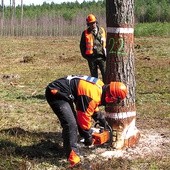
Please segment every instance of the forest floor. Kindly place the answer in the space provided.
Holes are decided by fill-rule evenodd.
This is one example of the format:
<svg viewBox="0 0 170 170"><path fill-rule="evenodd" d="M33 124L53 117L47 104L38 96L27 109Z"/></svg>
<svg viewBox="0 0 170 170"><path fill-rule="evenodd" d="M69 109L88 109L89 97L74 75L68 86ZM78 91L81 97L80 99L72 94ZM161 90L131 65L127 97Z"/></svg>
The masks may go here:
<svg viewBox="0 0 170 170"><path fill-rule="evenodd" d="M67 169L68 164L63 155L61 132L61 128L58 120L46 102L44 95L45 87L52 81L57 78L71 74L83 74L89 75L89 70L86 60L81 57L79 49L79 37L44 37L36 38L32 37L18 38L10 38L6 37L1 39L0 44L1 57L0 66L0 123L0 169L5 170L9 169L18 170L55 170L59 169L62 170ZM138 170L142 169L155 170L159 169L164 170L168 169L170 165L170 136L169 132L170 126L170 93L169 89L170 79L170 38L156 37L142 37L135 39L135 65L136 87L136 104L137 112L136 127L140 130L141 136L137 146L123 150L114 150L108 147L101 147L89 149L83 147L79 148L84 156L82 166L73 169L92 170Z"/></svg>

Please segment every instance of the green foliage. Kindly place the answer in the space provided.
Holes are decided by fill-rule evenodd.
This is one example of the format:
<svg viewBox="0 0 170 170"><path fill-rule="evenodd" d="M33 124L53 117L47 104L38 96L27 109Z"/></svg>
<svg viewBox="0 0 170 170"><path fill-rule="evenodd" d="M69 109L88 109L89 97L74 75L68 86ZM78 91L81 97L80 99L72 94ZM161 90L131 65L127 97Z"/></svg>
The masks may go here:
<svg viewBox="0 0 170 170"><path fill-rule="evenodd" d="M135 15L137 22L159 22L157 21L163 22L167 21L168 23L170 20L170 1L168 0L139 0L135 1Z"/></svg>
<svg viewBox="0 0 170 170"><path fill-rule="evenodd" d="M75 15L74 11L70 11L63 13L63 18L67 21L71 21L75 16Z"/></svg>
<svg viewBox="0 0 170 170"><path fill-rule="evenodd" d="M26 18L29 17L42 16L48 13L53 13L57 11L57 13L61 13L62 16L67 20L72 20L72 18L80 13L85 13L86 15L89 13L93 13L95 14L96 12L100 14L99 17L103 15L103 10L106 14L105 10L106 4L106 0L100 0L98 1L84 1L81 3L77 2L65 2L60 4L56 4L53 2L50 4L45 2L41 5L36 5L32 4L28 6L24 5L24 15ZM151 1L145 0L138 0L134 2L135 4L135 17L137 22L166 22L164 21L169 22L170 20L170 1L168 0L149 0ZM5 8L5 16L6 18L10 18L12 14L13 11L11 7L7 6ZM16 18L20 18L21 14L21 6L18 5L15 10L15 16ZM2 5L1 7L1 12L2 10Z"/></svg>
<svg viewBox="0 0 170 170"><path fill-rule="evenodd" d="M170 23L166 22L163 23L159 22L155 22L151 23L142 23L136 24L135 29L135 35L136 37L143 36L162 36L169 37L170 35Z"/></svg>

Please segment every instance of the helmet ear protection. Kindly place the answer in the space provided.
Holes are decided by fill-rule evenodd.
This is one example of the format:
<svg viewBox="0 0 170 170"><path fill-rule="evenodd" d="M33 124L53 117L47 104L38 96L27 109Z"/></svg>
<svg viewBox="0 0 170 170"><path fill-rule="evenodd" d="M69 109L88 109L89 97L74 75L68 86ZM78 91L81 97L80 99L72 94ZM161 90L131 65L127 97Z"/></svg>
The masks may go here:
<svg viewBox="0 0 170 170"><path fill-rule="evenodd" d="M122 101L127 95L127 89L125 85L121 82L111 82L110 85L110 93L113 97L118 98L119 97Z"/></svg>
<svg viewBox="0 0 170 170"><path fill-rule="evenodd" d="M123 83L119 82L111 82L109 86L109 94L110 92L109 96L106 96L105 100L109 102L115 102L120 103L120 101L124 99L127 95L127 89L125 85Z"/></svg>

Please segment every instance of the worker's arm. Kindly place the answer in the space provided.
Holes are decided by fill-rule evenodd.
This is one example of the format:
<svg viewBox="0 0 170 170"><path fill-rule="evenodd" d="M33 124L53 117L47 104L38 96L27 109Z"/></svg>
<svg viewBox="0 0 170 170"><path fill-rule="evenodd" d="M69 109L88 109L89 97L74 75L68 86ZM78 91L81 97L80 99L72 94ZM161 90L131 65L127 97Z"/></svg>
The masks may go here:
<svg viewBox="0 0 170 170"><path fill-rule="evenodd" d="M92 124L91 120L91 116L89 116L87 112L85 112L77 111L77 119L78 125L80 136L84 138L85 141L84 142L85 145L87 146L91 145L93 141L92 137L92 133L91 124Z"/></svg>
<svg viewBox="0 0 170 170"><path fill-rule="evenodd" d="M95 110L96 106L96 105L95 101L90 98L87 96L80 96L78 97L77 108L77 121L79 129L79 132L80 134L85 140L84 144L87 146L91 145L93 141L92 136L92 129L91 131L92 123L92 116Z"/></svg>
<svg viewBox="0 0 170 170"><path fill-rule="evenodd" d="M85 36L85 32L83 32L81 36L80 45L80 51L83 58L87 59L86 52L85 54L86 50L86 43Z"/></svg>

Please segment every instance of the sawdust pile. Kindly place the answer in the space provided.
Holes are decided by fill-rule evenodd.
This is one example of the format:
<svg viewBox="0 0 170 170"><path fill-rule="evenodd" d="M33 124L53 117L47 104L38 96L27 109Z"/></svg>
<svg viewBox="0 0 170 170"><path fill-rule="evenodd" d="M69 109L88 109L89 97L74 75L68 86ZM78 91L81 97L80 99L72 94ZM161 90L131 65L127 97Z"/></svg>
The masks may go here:
<svg viewBox="0 0 170 170"><path fill-rule="evenodd" d="M122 158L132 159L141 158L146 158L147 156L164 157L170 156L170 135L168 131L168 129L166 133L165 130L166 129L159 129L159 133L154 130L144 130L140 132L141 134L141 136L139 142L137 146L133 148L129 148L122 150L115 150L111 148L101 148L97 147L90 151L92 152L88 154L87 159L91 160L97 157L99 157L102 159L106 159L117 158L121 157ZM85 155L87 154L87 150L83 149L81 149L82 151Z"/></svg>

